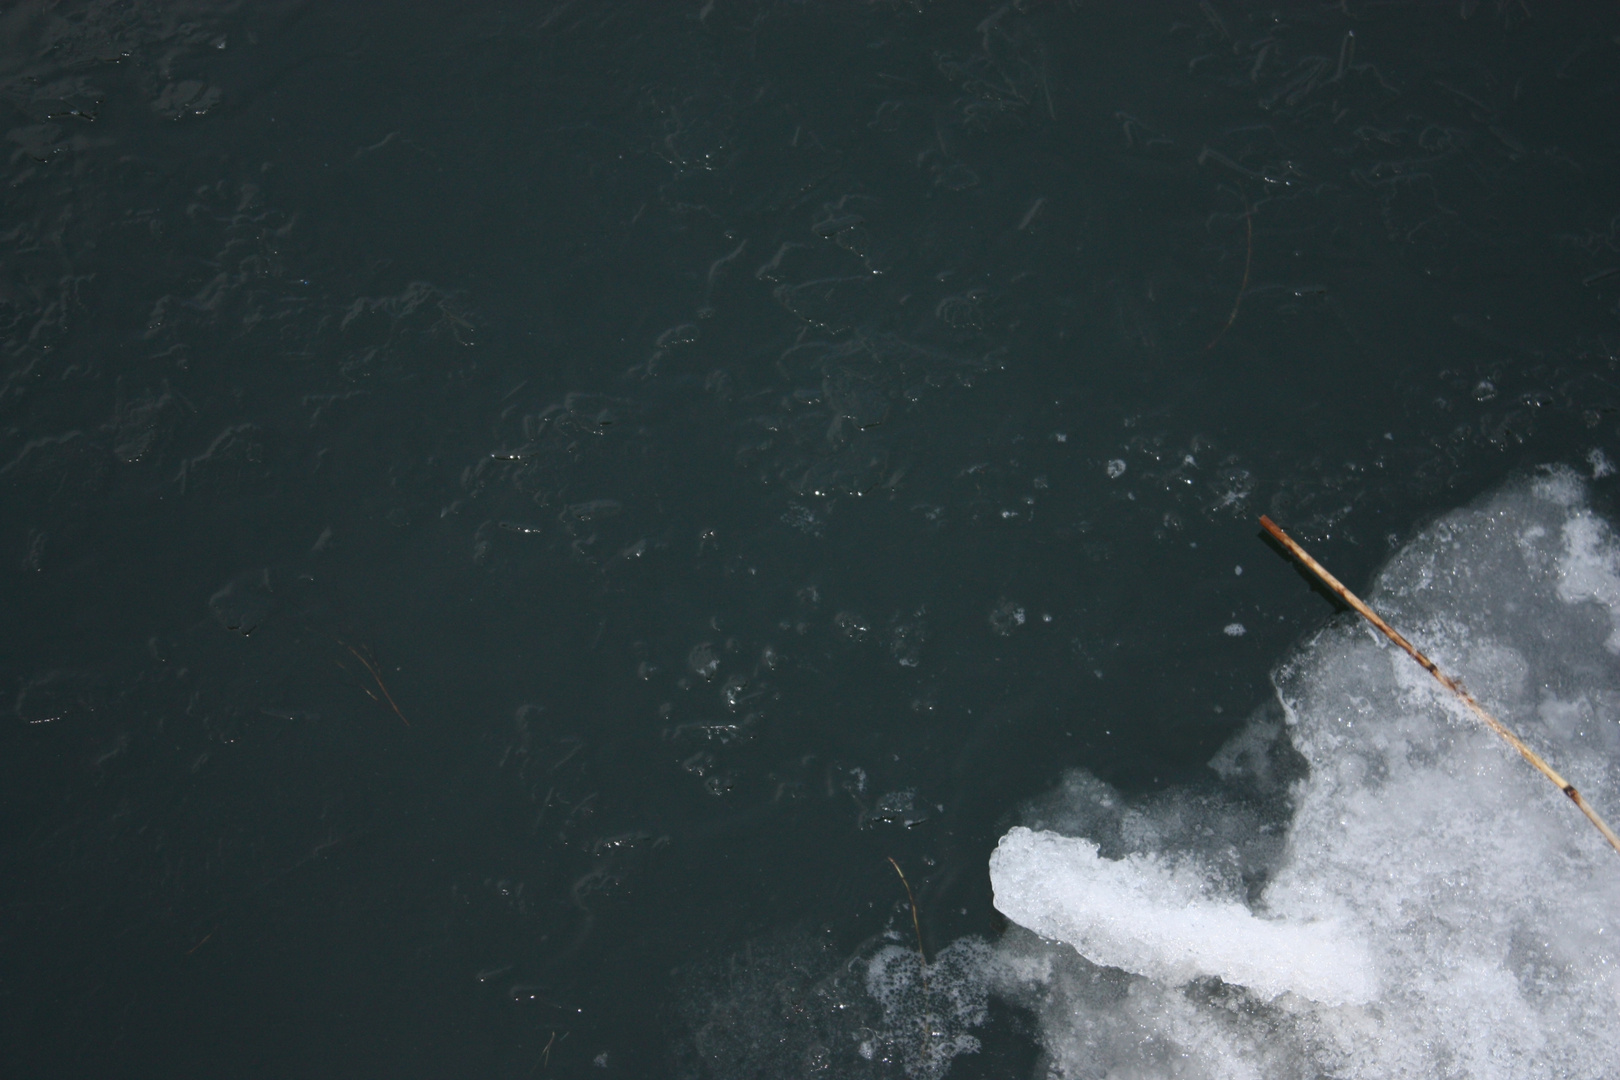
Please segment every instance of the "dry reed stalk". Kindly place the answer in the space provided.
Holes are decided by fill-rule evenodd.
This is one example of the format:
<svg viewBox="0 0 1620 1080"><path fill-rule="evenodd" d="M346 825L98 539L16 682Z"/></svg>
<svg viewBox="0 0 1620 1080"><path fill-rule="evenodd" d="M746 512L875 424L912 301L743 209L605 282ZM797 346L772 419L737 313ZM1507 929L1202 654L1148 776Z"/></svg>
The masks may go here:
<svg viewBox="0 0 1620 1080"><path fill-rule="evenodd" d="M1616 851L1620 853L1620 840L1572 784L1567 781L1500 721L1485 709L1458 681L1441 671L1436 664L1421 652L1350 591L1268 517L1261 515L1260 522L1265 531L1345 603L1368 621L1393 643L1403 650L1443 686L1457 696L1480 720L1521 754L1527 761L1566 795L1602 834Z"/></svg>

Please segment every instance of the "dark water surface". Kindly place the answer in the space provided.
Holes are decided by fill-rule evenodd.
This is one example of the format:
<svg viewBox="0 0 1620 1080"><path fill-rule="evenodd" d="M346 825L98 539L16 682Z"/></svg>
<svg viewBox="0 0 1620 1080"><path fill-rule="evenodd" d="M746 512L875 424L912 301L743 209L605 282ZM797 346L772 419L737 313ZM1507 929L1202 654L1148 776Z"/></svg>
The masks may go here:
<svg viewBox="0 0 1620 1080"><path fill-rule="evenodd" d="M20 3L0 14L6 152L0 238L0 1072L13 1076L897 1075L902 1065L862 1059L817 1008L871 1009L824 975L885 931L913 932L894 857L914 888L926 949L997 931L984 862L1019 805L1080 765L1130 793L1198 780L1210 755L1270 693L1268 670L1331 610L1257 538L1256 516L1271 513L1356 588L1424 520L1547 462L1581 468L1606 509L1620 452L1620 19L1609 6L1462 1L1442 5L569 3ZM1027 1075L1036 1057L1026 1021L1000 1005L951 1076Z"/></svg>

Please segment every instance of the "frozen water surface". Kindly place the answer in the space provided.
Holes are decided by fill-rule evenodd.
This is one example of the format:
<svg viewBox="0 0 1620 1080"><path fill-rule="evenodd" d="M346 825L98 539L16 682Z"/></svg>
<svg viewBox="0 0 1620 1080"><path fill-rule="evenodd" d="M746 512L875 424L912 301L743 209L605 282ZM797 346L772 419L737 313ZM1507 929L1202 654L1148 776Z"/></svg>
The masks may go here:
<svg viewBox="0 0 1620 1080"><path fill-rule="evenodd" d="M1086 838L1017 827L1003 838L990 863L998 908L1034 935L1012 931L997 953L1008 992L1037 1011L1051 1074L1066 1077L1162 1075L1196 1077L1345 1076L1571 1077L1607 1075L1620 1055L1620 859L1567 800L1402 654L1348 614L1301 646L1275 673L1282 727L1261 721L1218 761L1231 790L1286 803L1286 837L1256 896L1234 895L1223 867L1233 855L1217 824L1172 822L1166 809L1148 805L1139 813L1164 821L1172 838L1107 858ZM1379 576L1367 600L1540 751L1611 819L1620 808L1620 684L1610 624L1620 612L1620 546L1611 526L1592 512L1573 473L1553 470L1435 522L1401 549ZM1283 790L1260 768L1268 737L1292 743L1308 772ZM1075 813L1098 798L1096 784L1075 784L1067 796Z"/></svg>

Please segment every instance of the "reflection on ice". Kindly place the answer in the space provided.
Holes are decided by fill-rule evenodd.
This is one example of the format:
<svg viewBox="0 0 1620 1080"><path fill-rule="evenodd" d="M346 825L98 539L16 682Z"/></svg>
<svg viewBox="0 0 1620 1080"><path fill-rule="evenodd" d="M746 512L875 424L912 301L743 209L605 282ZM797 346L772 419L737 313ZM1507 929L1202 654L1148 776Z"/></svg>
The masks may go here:
<svg viewBox="0 0 1620 1080"><path fill-rule="evenodd" d="M1126 807L1099 782L1077 774L1032 823L1046 830L1013 829L990 864L999 909L1049 941L1016 929L1000 944L993 979L1039 1015L1050 1074L1063 1077L1466 1076L1602 1076L1620 1059L1620 900L1620 861L1576 810L1399 652L1346 617L1321 632L1275 673L1281 722L1263 717L1216 760L1230 796L1175 796L1146 807ZM1368 600L1575 782L1601 811L1620 812L1620 542L1590 510L1572 473L1552 472L1436 523L1393 558ZM1269 818L1287 837L1269 850L1242 838Z"/></svg>

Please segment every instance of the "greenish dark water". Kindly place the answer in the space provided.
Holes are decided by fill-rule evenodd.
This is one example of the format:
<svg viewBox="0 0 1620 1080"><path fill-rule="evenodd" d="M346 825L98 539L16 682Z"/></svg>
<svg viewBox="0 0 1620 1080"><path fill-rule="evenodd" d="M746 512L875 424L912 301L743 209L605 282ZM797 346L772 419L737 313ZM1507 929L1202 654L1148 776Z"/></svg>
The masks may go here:
<svg viewBox="0 0 1620 1080"><path fill-rule="evenodd" d="M1130 793L1198 781L1210 756L1269 695L1268 671L1332 610L1257 538L1260 512L1291 529L1355 589L1423 522L1548 462L1578 467L1607 511L1620 447L1620 18L1606 8L1477 3L1275 9L1267 5L576 3L550 4L19 4L0 16L0 95L7 111L0 265L0 1061L9 1076L903 1075L837 1044L803 1055L798 983L911 919L891 856L914 887L926 950L997 930L984 861L1020 805L1079 765ZM1000 1005L951 1076L1027 1075L1035 1056L1026 1021Z"/></svg>

